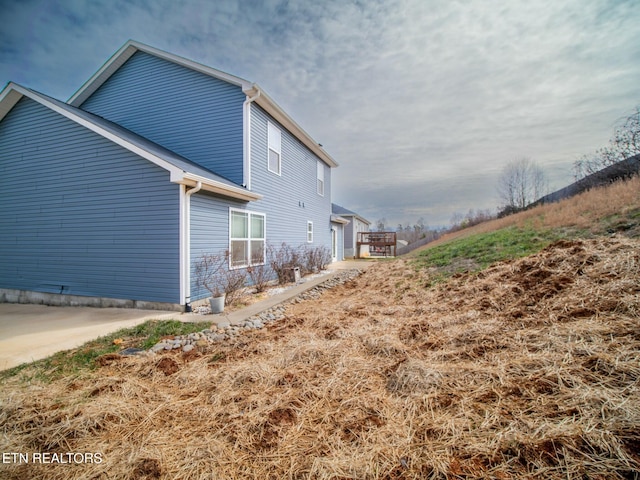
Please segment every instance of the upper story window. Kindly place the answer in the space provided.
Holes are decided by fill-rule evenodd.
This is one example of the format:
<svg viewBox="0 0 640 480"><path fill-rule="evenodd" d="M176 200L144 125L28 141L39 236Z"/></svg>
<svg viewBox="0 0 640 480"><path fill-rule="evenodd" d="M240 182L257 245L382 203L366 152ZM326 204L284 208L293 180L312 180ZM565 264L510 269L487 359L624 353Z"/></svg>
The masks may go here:
<svg viewBox="0 0 640 480"><path fill-rule="evenodd" d="M281 131L274 125L268 122L268 170L281 176Z"/></svg>
<svg viewBox="0 0 640 480"><path fill-rule="evenodd" d="M253 265L260 265L265 263L265 215L260 213L238 210L230 210L230 268L238 268L247 267Z"/></svg>
<svg viewBox="0 0 640 480"><path fill-rule="evenodd" d="M318 195L324 196L324 167L321 161L317 160L317 191Z"/></svg>

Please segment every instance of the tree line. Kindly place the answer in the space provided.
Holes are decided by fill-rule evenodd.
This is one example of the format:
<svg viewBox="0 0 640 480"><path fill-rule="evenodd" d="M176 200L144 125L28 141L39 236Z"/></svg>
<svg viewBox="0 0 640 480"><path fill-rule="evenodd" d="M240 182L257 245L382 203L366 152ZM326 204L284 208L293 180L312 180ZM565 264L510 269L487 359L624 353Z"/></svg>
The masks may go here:
<svg viewBox="0 0 640 480"><path fill-rule="evenodd" d="M514 160L505 166L498 180L497 191L502 203L497 216L504 216L523 210L548 193L548 184L543 171L536 163L529 158L524 157ZM617 123L608 145L599 149L592 153L584 155L574 163L573 167L575 180L579 181L604 169L621 163L634 156L640 154L640 105L638 105L630 115Z"/></svg>
<svg viewBox="0 0 640 480"><path fill-rule="evenodd" d="M445 233L473 226L497 217L501 217L522 211L548 193L548 182L542 168L529 157L518 157L507 164L501 171L496 188L501 203L495 216L490 210L478 210L470 209L467 214L455 213L450 220L450 227L430 229L421 217L416 223L398 224L395 229L398 239L406 241L410 244L418 242L423 243L434 240ZM630 115L617 123L608 145L582 157L574 162L573 168L576 181L583 179L603 169L620 163L636 155L640 155L640 105L638 105ZM377 221L375 227L377 231L385 231L390 228L387 224L387 220L383 217Z"/></svg>

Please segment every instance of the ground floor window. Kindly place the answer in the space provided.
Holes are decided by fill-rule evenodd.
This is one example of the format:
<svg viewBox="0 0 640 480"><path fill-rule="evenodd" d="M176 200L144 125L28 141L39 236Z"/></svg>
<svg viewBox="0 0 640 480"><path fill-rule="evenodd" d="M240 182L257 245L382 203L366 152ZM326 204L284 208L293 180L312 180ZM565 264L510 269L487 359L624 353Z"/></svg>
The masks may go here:
<svg viewBox="0 0 640 480"><path fill-rule="evenodd" d="M313 222L309 221L307 223L307 241L308 243L312 243L313 241Z"/></svg>
<svg viewBox="0 0 640 480"><path fill-rule="evenodd" d="M260 213L232 209L230 212L230 267L235 268L247 267L253 265L265 264L265 215Z"/></svg>

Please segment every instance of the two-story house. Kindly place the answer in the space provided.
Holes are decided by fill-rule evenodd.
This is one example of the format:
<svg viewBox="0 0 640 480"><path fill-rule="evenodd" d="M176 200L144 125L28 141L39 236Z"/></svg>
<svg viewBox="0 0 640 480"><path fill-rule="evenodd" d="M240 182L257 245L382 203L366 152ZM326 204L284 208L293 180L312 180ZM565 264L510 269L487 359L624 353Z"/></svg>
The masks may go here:
<svg viewBox="0 0 640 480"><path fill-rule="evenodd" d="M193 273L194 263L203 252L230 252L229 268L244 268L265 262L266 243L331 247L334 260L342 259L342 219L331 214L331 170L338 164L255 83L130 40L103 65L66 103L11 82L0 95L0 299L10 301L182 308L207 294L197 288Z"/></svg>

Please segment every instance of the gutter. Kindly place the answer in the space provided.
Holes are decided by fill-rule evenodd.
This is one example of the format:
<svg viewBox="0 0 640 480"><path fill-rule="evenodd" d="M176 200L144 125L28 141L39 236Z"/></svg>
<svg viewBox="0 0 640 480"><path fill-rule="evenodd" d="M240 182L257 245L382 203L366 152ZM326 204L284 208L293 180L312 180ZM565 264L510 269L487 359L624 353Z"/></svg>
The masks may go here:
<svg viewBox="0 0 640 480"><path fill-rule="evenodd" d="M170 180L175 183L195 188L200 183L203 190L244 201L254 201L262 199L262 195L247 190L247 189L230 185L201 176L175 169L171 174Z"/></svg>

